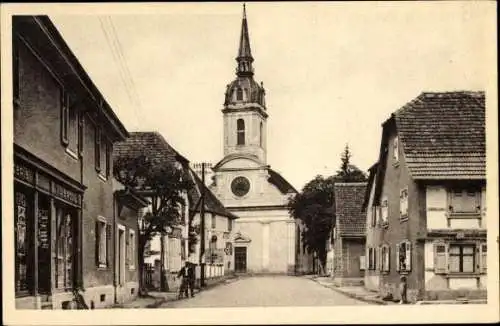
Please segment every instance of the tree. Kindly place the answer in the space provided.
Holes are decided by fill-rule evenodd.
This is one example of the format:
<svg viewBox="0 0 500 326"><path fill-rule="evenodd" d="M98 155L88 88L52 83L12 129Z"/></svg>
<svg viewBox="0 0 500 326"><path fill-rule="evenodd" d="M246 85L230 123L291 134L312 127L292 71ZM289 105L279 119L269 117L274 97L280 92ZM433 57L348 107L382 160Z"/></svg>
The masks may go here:
<svg viewBox="0 0 500 326"><path fill-rule="evenodd" d="M302 236L302 240L309 251L317 253L320 262L324 265L326 258L326 249L325 244L332 229L334 187L335 180L333 176L325 178L319 175L306 184L300 193L290 199L288 205L290 214L294 217L302 220L306 226L305 231Z"/></svg>
<svg viewBox="0 0 500 326"><path fill-rule="evenodd" d="M323 268L326 262L326 243L334 225L335 218L334 213L334 186L336 182L362 182L366 181L366 174L357 167L350 163L351 154L347 144L341 156L341 164L340 168L335 175L327 177L317 176L303 187L302 191L290 199L288 203L289 212L295 218L302 220L306 226L302 240L308 249L317 254Z"/></svg>
<svg viewBox="0 0 500 326"><path fill-rule="evenodd" d="M113 172L116 179L123 184L133 189L151 201L151 210L141 219L139 227L139 242L138 253L140 272L140 276L144 275L144 261L145 249L149 241L155 236L167 232L168 228L181 223L181 207L186 204L182 195L192 187L192 183L190 179L186 177L182 167L178 167L171 163L159 162L143 154L135 156L125 156L114 158ZM142 294L146 290L140 277L140 287Z"/></svg>
<svg viewBox="0 0 500 326"><path fill-rule="evenodd" d="M350 163L350 160L352 156L350 152L348 144L347 143L341 156L341 164L340 169L336 172L335 179L340 182L363 182L367 180L367 175L356 166Z"/></svg>

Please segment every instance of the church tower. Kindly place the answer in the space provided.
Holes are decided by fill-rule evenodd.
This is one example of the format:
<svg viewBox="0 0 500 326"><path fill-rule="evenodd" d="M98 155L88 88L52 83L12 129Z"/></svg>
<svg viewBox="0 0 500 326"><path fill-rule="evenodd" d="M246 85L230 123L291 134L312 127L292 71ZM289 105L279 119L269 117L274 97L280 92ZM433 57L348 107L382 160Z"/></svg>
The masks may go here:
<svg viewBox="0 0 500 326"><path fill-rule="evenodd" d="M302 273L305 269L301 262L304 253L300 251L299 222L290 215L288 208L288 199L298 192L279 172L273 170L267 162L266 129L268 115L265 100L265 91L262 84L257 83L254 79L253 57L251 51L247 18L244 5L236 64L236 78L226 87L224 106L222 110L224 125L224 157L212 167L213 180L209 188L226 208L237 216L233 231L234 237L227 239L234 247L233 264L224 268L232 268L239 273Z"/></svg>
<svg viewBox="0 0 500 326"><path fill-rule="evenodd" d="M224 115L224 156L228 156L241 155L254 157L264 165L266 164L266 122L268 115L266 112L265 97L265 91L262 83L259 85L254 79L253 59L251 51L245 5L244 4L238 54L236 60L237 64L236 69L236 79L227 85L225 96L224 107L222 111Z"/></svg>

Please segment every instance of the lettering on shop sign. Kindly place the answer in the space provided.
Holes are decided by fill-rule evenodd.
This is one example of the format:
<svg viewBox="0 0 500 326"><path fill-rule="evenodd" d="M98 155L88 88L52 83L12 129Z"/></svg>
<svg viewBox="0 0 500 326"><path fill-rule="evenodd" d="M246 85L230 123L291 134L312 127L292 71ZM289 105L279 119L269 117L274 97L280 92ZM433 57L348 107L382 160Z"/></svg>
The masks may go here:
<svg viewBox="0 0 500 326"><path fill-rule="evenodd" d="M50 226L49 211L44 209L39 209L38 220L38 233L39 247L43 249L49 249L50 240L49 235Z"/></svg>

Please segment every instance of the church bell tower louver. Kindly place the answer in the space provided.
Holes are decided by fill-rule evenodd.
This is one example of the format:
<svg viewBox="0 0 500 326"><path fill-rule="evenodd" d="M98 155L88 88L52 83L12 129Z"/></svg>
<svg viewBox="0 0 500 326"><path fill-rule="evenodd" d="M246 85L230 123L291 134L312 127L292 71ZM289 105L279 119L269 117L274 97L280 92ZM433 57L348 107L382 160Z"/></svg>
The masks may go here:
<svg viewBox="0 0 500 326"><path fill-rule="evenodd" d="M224 156L240 155L253 157L259 161L264 165L266 164L266 127L268 114L266 113L265 96L265 91L263 87L263 82L259 85L254 79L253 57L251 51L245 4L243 6L243 15L239 43L236 71L236 79L227 85L223 110L224 118Z"/></svg>

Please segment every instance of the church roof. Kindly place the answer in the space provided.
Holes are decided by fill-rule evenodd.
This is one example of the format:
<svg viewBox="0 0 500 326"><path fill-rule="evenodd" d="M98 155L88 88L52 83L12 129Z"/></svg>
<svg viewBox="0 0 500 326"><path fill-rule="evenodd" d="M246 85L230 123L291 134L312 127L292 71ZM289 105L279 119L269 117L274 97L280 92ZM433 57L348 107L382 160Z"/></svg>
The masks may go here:
<svg viewBox="0 0 500 326"><path fill-rule="evenodd" d="M283 194L294 193L298 193L298 191L282 176L277 172L269 168L268 173L269 171L269 176L268 181L272 184L276 186Z"/></svg>
<svg viewBox="0 0 500 326"><path fill-rule="evenodd" d="M366 217L362 209L367 183L363 182L361 183L335 183L334 187L335 209L336 222L335 224L340 236L345 235L358 236L362 236L365 234L366 222Z"/></svg>

